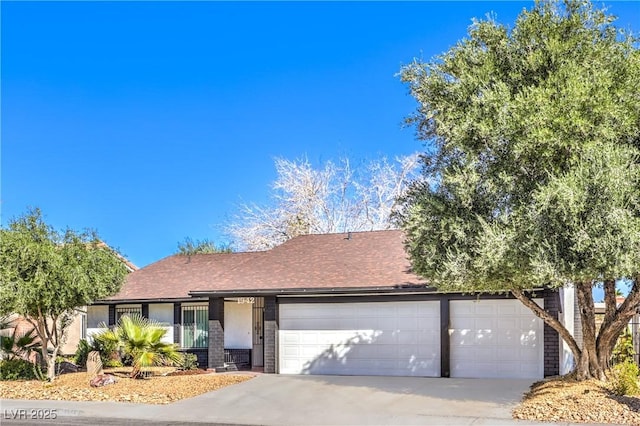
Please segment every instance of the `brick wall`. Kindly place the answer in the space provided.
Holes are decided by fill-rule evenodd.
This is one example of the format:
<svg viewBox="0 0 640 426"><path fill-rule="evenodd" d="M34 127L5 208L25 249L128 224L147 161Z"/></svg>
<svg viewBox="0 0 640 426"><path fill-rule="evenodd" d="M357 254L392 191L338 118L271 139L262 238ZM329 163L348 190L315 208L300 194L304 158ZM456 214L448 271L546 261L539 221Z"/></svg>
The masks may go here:
<svg viewBox="0 0 640 426"><path fill-rule="evenodd" d="M269 296L264 298L265 307L264 308L264 373L277 373L277 368L276 362L277 360L277 347L278 325L278 308L275 296Z"/></svg>
<svg viewBox="0 0 640 426"><path fill-rule="evenodd" d="M560 338L557 332L545 323L544 326L544 377L550 376L559 375L560 369ZM544 306L545 310L557 319L558 317L560 306L559 292L547 289L543 291Z"/></svg>
<svg viewBox="0 0 640 426"><path fill-rule="evenodd" d="M213 297L209 299L209 326L208 337L209 341L208 346L208 368L223 368L225 363L224 354L224 299L219 297Z"/></svg>
<svg viewBox="0 0 640 426"><path fill-rule="evenodd" d="M109 305L108 310L108 325L111 326L115 325L116 321L115 320L116 315L115 314L115 305Z"/></svg>
<svg viewBox="0 0 640 426"><path fill-rule="evenodd" d="M181 303L174 303L173 310L174 319L173 324L174 330L173 339L175 344L181 344L180 340L181 336Z"/></svg>

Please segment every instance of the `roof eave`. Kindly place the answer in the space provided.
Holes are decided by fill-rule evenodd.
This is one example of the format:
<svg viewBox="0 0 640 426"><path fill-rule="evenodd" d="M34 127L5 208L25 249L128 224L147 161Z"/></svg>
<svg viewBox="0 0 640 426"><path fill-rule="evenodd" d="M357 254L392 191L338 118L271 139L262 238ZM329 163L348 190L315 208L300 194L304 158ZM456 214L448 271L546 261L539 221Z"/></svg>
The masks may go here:
<svg viewBox="0 0 640 426"><path fill-rule="evenodd" d="M184 297L168 298L146 298L114 299L95 300L91 305L101 305L122 304L145 303L165 303L188 302L193 302L199 299L206 299L206 297L200 296L182 296Z"/></svg>
<svg viewBox="0 0 640 426"><path fill-rule="evenodd" d="M211 296L218 297L235 297L252 296L285 295L326 294L343 294L366 293L402 293L425 292L437 292L436 289L425 284L406 284L408 285L386 286L358 287L314 288L293 288L271 289L257 289L225 290L195 290L188 293L194 297L207 297Z"/></svg>

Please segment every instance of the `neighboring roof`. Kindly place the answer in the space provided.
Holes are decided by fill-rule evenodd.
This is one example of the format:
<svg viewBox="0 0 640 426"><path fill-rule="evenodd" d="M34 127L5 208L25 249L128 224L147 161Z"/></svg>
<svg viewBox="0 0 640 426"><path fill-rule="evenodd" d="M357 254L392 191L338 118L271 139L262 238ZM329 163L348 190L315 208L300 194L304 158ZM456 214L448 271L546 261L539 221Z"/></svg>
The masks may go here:
<svg viewBox="0 0 640 426"><path fill-rule="evenodd" d="M425 281L411 272L410 265L403 244L404 234L397 230L333 234L307 235L294 238L277 247L263 252L186 255L174 255L132 273L128 276L121 292L109 300L131 300L185 298L191 293L234 293L304 291L312 292L345 289L394 289L406 287L425 287Z"/></svg>
<svg viewBox="0 0 640 426"><path fill-rule="evenodd" d="M134 264L115 250L107 244L102 241L101 240L98 244L99 247L105 247L112 251L125 266L127 268L128 272L133 272L139 269L139 267Z"/></svg>

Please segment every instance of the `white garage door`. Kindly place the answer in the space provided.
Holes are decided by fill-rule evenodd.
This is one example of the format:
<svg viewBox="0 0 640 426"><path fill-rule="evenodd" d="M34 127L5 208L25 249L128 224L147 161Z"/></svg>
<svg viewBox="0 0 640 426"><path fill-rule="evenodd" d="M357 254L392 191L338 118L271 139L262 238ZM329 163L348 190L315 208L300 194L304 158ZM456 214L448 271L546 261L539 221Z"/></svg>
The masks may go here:
<svg viewBox="0 0 640 426"><path fill-rule="evenodd" d="M518 300L471 300L467 301L450 301L450 359L451 377L488 378L543 378L544 370L543 331L543 322ZM535 299L539 305L543 307L543 299Z"/></svg>
<svg viewBox="0 0 640 426"><path fill-rule="evenodd" d="M440 376L440 357L439 302L422 302L330 303L281 304L279 308L279 373L284 374L374 375L403 376Z"/></svg>

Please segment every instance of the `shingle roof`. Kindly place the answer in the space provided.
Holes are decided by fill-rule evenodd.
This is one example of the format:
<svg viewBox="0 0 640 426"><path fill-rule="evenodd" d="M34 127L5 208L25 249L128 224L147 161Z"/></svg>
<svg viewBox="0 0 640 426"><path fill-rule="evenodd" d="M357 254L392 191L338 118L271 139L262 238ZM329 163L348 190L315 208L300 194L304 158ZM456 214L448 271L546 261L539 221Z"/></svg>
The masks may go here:
<svg viewBox="0 0 640 426"><path fill-rule="evenodd" d="M206 254L188 256L176 254L129 274L121 291L110 300L134 299L185 298L192 292L222 292L307 290L311 291L335 289L392 288L408 286L423 286L426 282L412 273L403 243L404 234L400 230L355 232L349 234L325 234L300 236L290 240L279 246L265 252Z"/></svg>

